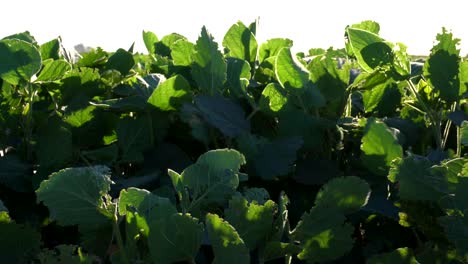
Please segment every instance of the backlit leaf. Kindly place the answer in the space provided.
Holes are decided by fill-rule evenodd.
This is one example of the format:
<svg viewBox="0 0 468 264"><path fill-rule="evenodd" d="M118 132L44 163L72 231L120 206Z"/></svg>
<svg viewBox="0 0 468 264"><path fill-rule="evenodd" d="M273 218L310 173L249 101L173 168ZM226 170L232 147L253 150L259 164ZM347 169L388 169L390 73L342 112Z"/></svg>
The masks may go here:
<svg viewBox="0 0 468 264"><path fill-rule="evenodd" d="M176 110L185 102L190 101L191 97L191 92L190 85L186 79L181 75L175 75L162 83L156 88L148 99L148 103L156 107L161 110L165 111Z"/></svg>
<svg viewBox="0 0 468 264"><path fill-rule="evenodd" d="M0 65L0 78L16 86L21 81L26 81L30 82L32 77L40 70L41 64L41 56L39 50L32 44L22 40L16 39L4 39L0 41L0 58L2 58L2 62Z"/></svg>

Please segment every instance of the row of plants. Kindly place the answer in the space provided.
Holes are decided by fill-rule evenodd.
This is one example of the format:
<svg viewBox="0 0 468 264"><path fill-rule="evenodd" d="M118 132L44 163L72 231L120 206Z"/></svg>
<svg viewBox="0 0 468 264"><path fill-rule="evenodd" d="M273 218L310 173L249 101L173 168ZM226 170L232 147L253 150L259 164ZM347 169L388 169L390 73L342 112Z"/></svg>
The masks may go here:
<svg viewBox="0 0 468 264"><path fill-rule="evenodd" d="M313 49L295 54L291 51L293 40L276 37L260 44L256 39L256 22L249 25L238 22L228 29L220 46L204 26L195 43L175 32L159 39L153 32L143 31L143 39L148 52L144 54L134 52L132 47L111 52L98 48L76 56L63 48L60 37L39 45L28 31L5 37L0 42L0 263L425 263L468 263L468 164L467 160L468 130L468 62L460 56L459 40L443 28L425 61L413 62L404 44L387 41L379 35L379 24L371 20L345 27L345 49Z"/></svg>

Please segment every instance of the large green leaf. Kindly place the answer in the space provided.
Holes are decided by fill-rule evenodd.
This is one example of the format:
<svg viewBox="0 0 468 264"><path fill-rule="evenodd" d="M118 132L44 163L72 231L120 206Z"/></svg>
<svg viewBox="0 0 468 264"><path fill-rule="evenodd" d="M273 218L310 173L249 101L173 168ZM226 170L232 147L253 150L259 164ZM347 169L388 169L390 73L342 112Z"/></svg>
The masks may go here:
<svg viewBox="0 0 468 264"><path fill-rule="evenodd" d="M14 222L0 222L0 263L30 263L30 260L39 252L41 244L41 235L37 230L32 227L14 223Z"/></svg>
<svg viewBox="0 0 468 264"><path fill-rule="evenodd" d="M2 61L0 65L0 78L16 86L21 80L30 82L32 77L40 70L41 64L41 56L39 50L32 44L19 39L4 39L0 41L0 57Z"/></svg>
<svg viewBox="0 0 468 264"><path fill-rule="evenodd" d="M217 128L226 136L231 137L235 137L250 131L250 122L245 118L245 114L242 108L235 102L220 96L206 96L200 95L195 97L195 104L206 122Z"/></svg>
<svg viewBox="0 0 468 264"><path fill-rule="evenodd" d="M110 201L107 194L110 189L111 180L110 179L110 172L108 168L103 166L69 168L61 170L50 175L48 179L43 181L40 186L36 191L37 199L38 202L43 202L49 209L51 219L56 221L61 225L80 225L91 226L106 223L112 215L108 208Z"/></svg>
<svg viewBox="0 0 468 264"><path fill-rule="evenodd" d="M132 68L135 64L135 62L131 53L123 49L118 49L115 53L110 56L106 64L106 69L114 69L118 71L123 75L127 75Z"/></svg>
<svg viewBox="0 0 468 264"><path fill-rule="evenodd" d="M260 108L263 112L273 114L279 112L283 110L287 110L288 106L289 99L286 93L279 84L275 83L269 83L263 90L260 98L259 105Z"/></svg>
<svg viewBox="0 0 468 264"><path fill-rule="evenodd" d="M393 79L388 77L384 83L379 83L372 87L365 87L369 89L362 94L363 98L364 108L367 113L372 112L377 112L381 115L390 115L395 112L396 108L401 104L401 96L397 82Z"/></svg>
<svg viewBox="0 0 468 264"><path fill-rule="evenodd" d="M361 158L364 165L372 172L378 175L384 176L387 175L388 169L394 159L402 157L403 153L402 147L399 145L395 136L384 123L374 118L369 118L367 122L361 146L362 156Z"/></svg>
<svg viewBox="0 0 468 264"><path fill-rule="evenodd" d="M61 47L61 38L59 37L57 38L47 42L40 45L40 53L43 61L50 59L58 60L62 58L63 58Z"/></svg>
<svg viewBox="0 0 468 264"><path fill-rule="evenodd" d="M344 214L348 214L356 212L362 207L366 205L370 196L370 187L368 183L360 178L352 176L336 178L330 181L321 188L316 197L315 204L317 208L324 208L328 209L335 208Z"/></svg>
<svg viewBox="0 0 468 264"><path fill-rule="evenodd" d="M145 117L138 117L136 118L128 117L121 119L117 125L117 129L116 129L118 141L119 148L121 151L121 162L143 162L143 156L142 152L150 148L152 145L151 139L153 137L151 129L149 125L149 119Z"/></svg>
<svg viewBox="0 0 468 264"><path fill-rule="evenodd" d="M291 48L293 45L293 41L289 39L281 38L274 38L268 40L262 44L261 45L259 51L259 62L262 63L268 58L276 56L282 48Z"/></svg>
<svg viewBox="0 0 468 264"><path fill-rule="evenodd" d="M407 264L419 264L419 263L414 256L411 251L407 248L399 248L391 252L375 255L370 258L369 259L367 263L370 264L392 264L396 263Z"/></svg>
<svg viewBox="0 0 468 264"><path fill-rule="evenodd" d="M438 34L436 38L438 42L431 50L431 53L429 57L425 62L423 70L424 71L424 75L435 90L440 93L440 98L450 103L458 99L461 94L459 74L460 70L460 63L461 59L457 47L460 41L459 39L454 39L452 33L448 33L444 27L442 33Z"/></svg>
<svg viewBox="0 0 468 264"><path fill-rule="evenodd" d="M250 72L251 68L248 62L244 60L236 58L227 58L227 80L226 84L227 84L230 92L236 97L244 98L243 97L248 98L246 89L249 83L251 76Z"/></svg>
<svg viewBox="0 0 468 264"><path fill-rule="evenodd" d="M69 124L73 127L80 127L89 122L94 118L94 110L97 108L94 106L88 106L88 107L69 113L64 119L65 122Z"/></svg>
<svg viewBox="0 0 468 264"><path fill-rule="evenodd" d="M142 32L143 39L145 46L150 54L154 54L155 52L155 43L158 42L158 38L155 33L154 33L150 31L142 31Z"/></svg>
<svg viewBox="0 0 468 264"><path fill-rule="evenodd" d="M235 195L229 202L229 207L225 211L225 218L237 231L247 247L251 251L255 249L266 242L267 237L273 228L273 219L277 206L273 201L269 200L264 205L260 205L255 202L250 203L243 197L239 195Z"/></svg>
<svg viewBox="0 0 468 264"><path fill-rule="evenodd" d="M253 67L256 59L258 45L255 37L253 33L242 22L238 21L236 24L232 25L228 31L225 35L223 41L223 45L228 51L227 56L241 59L247 61Z"/></svg>
<svg viewBox="0 0 468 264"><path fill-rule="evenodd" d="M312 208L311 213L304 213L296 227L291 234L291 238L300 243L302 250L297 256L300 260L305 260L310 263L331 261L344 255L352 249L353 243L352 235L355 228L348 223L344 223L345 219L344 215L333 209L319 208Z"/></svg>
<svg viewBox="0 0 468 264"><path fill-rule="evenodd" d="M431 163L425 159L418 159L411 157L396 160L392 165L388 177L390 181L398 184L399 195L401 199L408 200L419 200L438 201L447 191L447 187L448 183L446 178L441 175L435 175L430 171Z"/></svg>
<svg viewBox="0 0 468 264"><path fill-rule="evenodd" d="M213 250L214 256L213 264L237 264L250 263L250 259L249 250L233 226L215 214L209 214L206 215L206 227Z"/></svg>
<svg viewBox="0 0 468 264"><path fill-rule="evenodd" d="M213 95L221 93L226 77L227 66L223 56L218 49L218 45L214 40L213 36L203 27L195 46L195 52L193 55L192 76L198 85L199 89L204 93L208 95Z"/></svg>
<svg viewBox="0 0 468 264"><path fill-rule="evenodd" d="M461 254L466 256L468 253L468 239L467 241L468 233L468 218L465 214L464 216L445 216L438 218L439 222L444 229L447 236L450 242L454 244L457 250Z"/></svg>
<svg viewBox="0 0 468 264"><path fill-rule="evenodd" d="M28 163L21 159L18 155L12 154L8 154L4 156L0 156L0 183L8 188L18 192L28 192L32 191L31 180L32 173L33 167Z"/></svg>
<svg viewBox="0 0 468 264"><path fill-rule="evenodd" d="M243 155L236 150L228 149L219 149L206 152L199 157L196 163L186 168L180 176L181 183L188 188L192 198L188 210L196 213L204 207L211 204L220 205L224 205L233 195L239 184L239 170L241 165L245 164L245 159ZM173 182L177 182L176 179L172 179Z"/></svg>
<svg viewBox="0 0 468 264"><path fill-rule="evenodd" d="M371 72L379 66L390 65L393 63L394 56L392 51L393 47L392 45L386 42L379 36L373 32L357 28L347 27L346 32L348 39L349 45L360 66L367 72Z"/></svg>
<svg viewBox="0 0 468 264"><path fill-rule="evenodd" d="M183 36L177 33L172 33L165 36L159 41L155 43L155 53L158 55L165 57L169 57L171 56L172 46L177 42L181 40L185 40L187 39Z"/></svg>
<svg viewBox="0 0 468 264"><path fill-rule="evenodd" d="M465 145L463 146L468 146L468 121L463 121L461 127L461 144Z"/></svg>
<svg viewBox="0 0 468 264"><path fill-rule="evenodd" d="M185 39L180 39L173 43L171 47L171 56L173 59L174 65L185 66L189 66L192 64L193 58L192 58L195 51L194 48L194 44Z"/></svg>
<svg viewBox="0 0 468 264"><path fill-rule="evenodd" d="M35 81L38 82L52 82L61 79L65 74L67 71L71 70L71 66L67 61L63 60L47 60L43 62L44 65L38 77Z"/></svg>
<svg viewBox="0 0 468 264"><path fill-rule="evenodd" d="M150 233L148 239L148 244L152 258L155 263L172 263L182 261L193 263L202 243L204 231L203 224L199 223L198 219L193 217L188 214L173 214L162 220L153 222L153 223L150 227Z"/></svg>
<svg viewBox="0 0 468 264"><path fill-rule="evenodd" d="M191 99L191 90L190 85L186 79L181 75L176 75L163 82L156 88L148 99L148 103L154 106L163 111L177 110L185 102L189 102Z"/></svg>

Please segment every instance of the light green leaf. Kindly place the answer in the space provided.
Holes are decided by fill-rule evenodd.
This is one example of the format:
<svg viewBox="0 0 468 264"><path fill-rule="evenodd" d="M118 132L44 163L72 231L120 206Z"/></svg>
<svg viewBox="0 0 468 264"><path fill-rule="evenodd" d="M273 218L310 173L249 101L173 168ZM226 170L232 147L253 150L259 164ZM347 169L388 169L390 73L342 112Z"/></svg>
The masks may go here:
<svg viewBox="0 0 468 264"><path fill-rule="evenodd" d="M409 248L399 248L389 253L386 253L375 255L370 258L369 259L367 263L370 264L392 264L396 263L403 264L419 264L419 263L416 259L412 253Z"/></svg>
<svg viewBox="0 0 468 264"><path fill-rule="evenodd" d="M348 38L349 46L357 60L362 69L368 72L374 71L377 67L387 65L391 65L393 61L394 56L392 52L393 45L384 41L381 37L374 33L363 29L357 28L347 27L346 32Z"/></svg>
<svg viewBox="0 0 468 264"><path fill-rule="evenodd" d="M43 181L40 186L36 191L38 202L42 202L49 208L50 214L50 218L57 221L61 225L82 225L93 226L107 222L113 213L106 210L109 205L110 201L106 200L110 197L104 198L110 189L111 180L110 179L110 172L108 168L103 166L88 167L70 168L61 170L50 175L48 179Z"/></svg>
<svg viewBox="0 0 468 264"><path fill-rule="evenodd" d="M226 63L222 54L218 49L218 45L214 40L213 36L203 27L195 46L195 52L193 56L192 75L198 86L202 92L208 95L213 95L222 93L222 89L225 81L226 81L226 74L227 68Z"/></svg>
<svg viewBox="0 0 468 264"><path fill-rule="evenodd" d="M325 208L330 209L335 208L340 212L344 214L350 214L355 212L367 204L371 191L368 183L360 178L352 176L344 177L334 178L323 186L316 196L315 205L318 208Z"/></svg>
<svg viewBox="0 0 468 264"><path fill-rule="evenodd" d="M202 243L204 229L202 223L199 223L198 219L193 217L188 214L173 214L163 220L153 222L153 223L150 227L150 231L148 239L148 244L152 259L156 263L168 263L168 264L182 261L190 263L194 263L197 254Z"/></svg>
<svg viewBox="0 0 468 264"><path fill-rule="evenodd" d="M353 248L353 242L352 235L354 231L354 227L350 223L345 223L345 216L333 209L318 208L312 208L311 213L304 213L296 227L291 234L291 238L300 243L302 250L297 256L300 260L305 260L310 263L332 261L348 253Z"/></svg>
<svg viewBox="0 0 468 264"><path fill-rule="evenodd" d="M188 82L182 75L176 75L163 82L156 88L148 99L148 103L163 111L177 110L185 102L190 102L192 97L190 84Z"/></svg>
<svg viewBox="0 0 468 264"><path fill-rule="evenodd" d="M50 59L58 60L62 58L63 58L62 52L61 49L61 38L59 37L57 38L40 45L40 53L43 61Z"/></svg>
<svg viewBox="0 0 468 264"><path fill-rule="evenodd" d="M228 31L225 35L223 41L223 45L228 51L227 56L241 59L247 61L253 67L256 59L257 51L258 46L257 41L253 33L242 22L238 21L238 22L230 27Z"/></svg>
<svg viewBox="0 0 468 264"><path fill-rule="evenodd" d="M268 40L260 46L259 53L259 62L262 63L268 58L276 56L282 48L291 48L293 45L293 41L289 39L281 38L274 38Z"/></svg>
<svg viewBox="0 0 468 264"><path fill-rule="evenodd" d="M351 25L350 27L364 30L371 32L375 34L379 34L380 29L380 25L376 22L371 20L366 20L359 23Z"/></svg>
<svg viewBox="0 0 468 264"><path fill-rule="evenodd" d="M194 49L195 45L187 40L185 39L180 39L178 40L172 44L171 49L171 56L173 59L174 65L185 66L189 66L192 64L193 58L192 58L195 51Z"/></svg>
<svg viewBox="0 0 468 264"><path fill-rule="evenodd" d="M209 239L210 239L214 254L213 264L246 264L250 263L250 256L249 251L244 242L240 237L237 231L227 222L215 214L208 213L206 216L206 228L208 232Z"/></svg>
<svg viewBox="0 0 468 264"><path fill-rule="evenodd" d="M16 39L4 39L0 41L0 57L2 61L0 64L0 78L11 84L16 85L22 80L25 81L30 82L32 77L41 69L41 56L39 50L32 44L22 40Z"/></svg>
<svg viewBox="0 0 468 264"><path fill-rule="evenodd" d="M62 78L65 74L67 71L71 70L71 66L67 61L63 60L52 60L50 59L43 62L44 66L35 82L53 82Z"/></svg>
<svg viewBox="0 0 468 264"><path fill-rule="evenodd" d="M364 165L372 172L378 175L385 176L387 173L392 161L403 156L403 151L401 145L399 145L395 136L384 123L374 118L367 119L367 121L361 146L362 156L361 158Z"/></svg>
<svg viewBox="0 0 468 264"><path fill-rule="evenodd" d="M234 193L239 184L239 170L241 165L245 164L245 159L243 155L236 150L228 149L219 149L206 152L199 157L196 163L186 168L181 174L180 179L184 186L188 187L190 193L192 197L190 207L196 212L203 209L202 207L211 204L222 205L228 201Z"/></svg>
<svg viewBox="0 0 468 264"><path fill-rule="evenodd" d="M89 106L85 108L75 111L67 115L64 119L65 122L69 124L73 127L80 127L94 118L94 113L93 113L96 108L95 106Z"/></svg>
<svg viewBox="0 0 468 264"><path fill-rule="evenodd" d="M382 115L388 115L394 112L397 107L401 104L401 95L399 91L397 82L393 79L388 77L384 83L377 84L366 91L362 93L365 110L368 114L373 111L377 112Z"/></svg>
<svg viewBox="0 0 468 264"><path fill-rule="evenodd" d="M106 64L106 69L114 69L121 73L123 76L127 75L132 68L135 64L135 62L131 53L123 49L118 49L115 53L110 56Z"/></svg>
<svg viewBox="0 0 468 264"><path fill-rule="evenodd" d="M180 40L185 40L187 39L183 36L179 34L175 33L172 33L165 36L159 41L155 43L155 53L158 55L165 57L170 57L171 55L172 48L173 44Z"/></svg>
<svg viewBox="0 0 468 264"><path fill-rule="evenodd" d="M447 192L448 184L447 179L441 175L433 175L430 170L431 164L427 159L418 159L411 157L407 157L407 158L395 160L391 166L388 178L391 182L398 183L399 195L402 200L420 200L437 201Z"/></svg>
<svg viewBox="0 0 468 264"><path fill-rule="evenodd" d="M269 83L263 90L260 99L259 106L262 111L266 113L275 113L280 112L283 108L287 108L287 105L289 100L283 88L277 83Z"/></svg>
<svg viewBox="0 0 468 264"><path fill-rule="evenodd" d="M237 231L247 247L251 251L255 249L266 242L267 237L273 228L273 219L277 206L273 201L269 200L264 205L260 205L255 202L250 203L243 197L239 195L235 195L229 202L229 206L225 211L225 218Z"/></svg>
<svg viewBox="0 0 468 264"><path fill-rule="evenodd" d="M149 31L143 31L142 34L144 43L147 49L150 54L154 54L155 52L155 43L158 42L158 37L153 32Z"/></svg>

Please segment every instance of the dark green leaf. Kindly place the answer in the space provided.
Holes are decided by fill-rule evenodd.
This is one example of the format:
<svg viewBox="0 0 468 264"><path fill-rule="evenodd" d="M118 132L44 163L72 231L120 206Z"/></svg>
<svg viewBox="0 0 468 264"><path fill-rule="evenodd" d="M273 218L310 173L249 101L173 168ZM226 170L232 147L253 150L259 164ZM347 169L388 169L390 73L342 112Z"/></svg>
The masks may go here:
<svg viewBox="0 0 468 264"><path fill-rule="evenodd" d="M343 214L350 214L356 212L362 207L366 205L370 195L370 187L368 183L360 178L353 176L337 178L333 179L323 186L316 196L315 205L318 208L324 208L328 209L335 208Z"/></svg>
<svg viewBox="0 0 468 264"><path fill-rule="evenodd" d="M41 264L61 264L65 263L70 264L92 264L98 261L98 258L94 256L89 256L81 251L82 249L74 245L66 245L62 244L57 246L52 250L48 249L43 249L42 252L37 256Z"/></svg>
<svg viewBox="0 0 468 264"><path fill-rule="evenodd" d="M35 229L29 226L20 225L13 222L0 222L0 263L30 263L30 260L39 252L41 244L41 234Z"/></svg>
<svg viewBox="0 0 468 264"><path fill-rule="evenodd" d="M285 243L278 241L273 241L267 243L263 252L265 261L269 261L273 260L287 256L291 256L299 254L302 250L300 246L290 243Z"/></svg>
<svg viewBox="0 0 468 264"><path fill-rule="evenodd" d="M21 80L30 82L32 77L40 70L41 64L41 55L37 48L32 44L22 40L16 39L4 39L0 41L0 58L2 58L2 62L0 65L0 78L16 86Z"/></svg>
<svg viewBox="0 0 468 264"><path fill-rule="evenodd" d="M186 79L181 75L176 75L159 84L159 86L154 90L152 94L148 99L148 103L154 106L163 111L177 110L184 102L188 102L192 99L190 85Z"/></svg>
<svg viewBox="0 0 468 264"><path fill-rule="evenodd" d="M468 121L464 121L461 126L461 144L465 145L463 146L468 146Z"/></svg>
<svg viewBox="0 0 468 264"><path fill-rule="evenodd" d="M251 68L248 62L244 60L235 58L227 58L227 80L226 84L228 85L229 90L234 96L239 98L248 97L246 89L248 84L251 77L250 72Z"/></svg>
<svg viewBox="0 0 468 264"><path fill-rule="evenodd" d="M193 217L188 214L172 214L163 220L154 222L154 224L150 226L150 233L148 239L148 244L152 258L155 263L172 263L182 261L193 263L201 245L202 244L204 228L202 223L199 223L198 219Z"/></svg>
<svg viewBox="0 0 468 264"><path fill-rule="evenodd" d="M24 162L26 161L21 160L19 156L14 154L8 154L4 156L0 156L0 184L1 184L15 191L20 192L28 192L32 191L31 180L32 172L32 168L31 164Z"/></svg>
<svg viewBox="0 0 468 264"><path fill-rule="evenodd" d="M195 97L195 104L206 122L217 128L226 136L231 137L235 137L247 132L250 130L250 124L248 120L246 120L244 111L239 105L232 101L220 96L205 96L201 95Z"/></svg>
<svg viewBox="0 0 468 264"><path fill-rule="evenodd" d="M389 253L385 253L373 256L369 259L367 263L370 264L392 264L396 263L407 264L419 264L419 263L411 252L408 248L399 248Z"/></svg>
<svg viewBox="0 0 468 264"><path fill-rule="evenodd" d="M339 176L343 176L343 172L340 170L338 162L333 160L323 159L315 160L317 159L308 158L306 159L300 159L297 161L293 176L294 180L302 184L311 185L321 185L325 183L331 179Z"/></svg>
<svg viewBox="0 0 468 264"><path fill-rule="evenodd" d="M401 145L399 145L395 136L384 123L374 118L368 119L361 145L362 156L361 158L363 163L369 170L378 175L384 176L387 175L388 169L394 159L403 157L403 151Z"/></svg>
<svg viewBox="0 0 468 264"><path fill-rule="evenodd" d="M466 256L468 253L468 242L466 238L468 237L468 218L465 214L465 216L444 216L439 218L439 223L443 226L448 239L454 244L456 248L461 254Z"/></svg>
<svg viewBox="0 0 468 264"><path fill-rule="evenodd" d="M132 68L135 64L135 62L131 53L123 49L118 49L115 53L110 56L106 64L106 68L109 69L114 69L120 72L123 76L127 75Z"/></svg>
<svg viewBox="0 0 468 264"><path fill-rule="evenodd" d="M236 230L232 226L217 215L208 213L206 217L206 228L213 248L214 256L213 264L245 264L250 263L250 257L248 249Z"/></svg>
<svg viewBox="0 0 468 264"><path fill-rule="evenodd" d="M121 119L117 125L117 129L116 129L118 141L118 145L121 152L121 162L143 162L143 157L142 152L152 147L152 143L153 131L151 131L149 124L149 119L145 116L135 118L129 117Z"/></svg>
<svg viewBox="0 0 468 264"><path fill-rule="evenodd" d="M18 33L4 37L2 40L12 39L16 39L24 41L33 45L36 47L38 46L37 43L37 42L34 37L33 37L29 31L23 31L25 32Z"/></svg>
<svg viewBox="0 0 468 264"><path fill-rule="evenodd" d="M118 148L117 144L113 144L92 150L84 151L82 153L86 158L96 162L96 163L101 164L105 164L109 165L116 161L118 156Z"/></svg>
<svg viewBox="0 0 468 264"><path fill-rule="evenodd" d="M232 25L228 31L225 35L223 41L223 45L228 51L227 56L236 58L247 61L253 67L256 59L258 45L255 37L253 33L242 22L238 21L236 24Z"/></svg>
<svg viewBox="0 0 468 264"><path fill-rule="evenodd" d="M304 148L309 149L317 148L323 144L322 140L325 132L332 124L330 124L325 120L319 119L306 114L303 111L294 111L281 113L279 117L279 121L278 134L283 137L298 137L302 139L304 143Z"/></svg>
<svg viewBox="0 0 468 264"><path fill-rule="evenodd" d="M60 225L76 225L93 226L105 223L108 221L113 212L108 212L109 200L110 197L105 197L110 189L111 180L108 168L103 166L96 166L92 167L68 168L51 174L48 179L43 181L40 186L36 191L38 202L42 202L49 208L51 220L57 220Z"/></svg>
<svg viewBox="0 0 468 264"><path fill-rule="evenodd" d="M81 58L76 62L76 66L79 67L96 67L101 66L105 64L109 56L109 54L101 48L99 47L95 49L92 49L84 53L80 54Z"/></svg>

